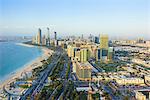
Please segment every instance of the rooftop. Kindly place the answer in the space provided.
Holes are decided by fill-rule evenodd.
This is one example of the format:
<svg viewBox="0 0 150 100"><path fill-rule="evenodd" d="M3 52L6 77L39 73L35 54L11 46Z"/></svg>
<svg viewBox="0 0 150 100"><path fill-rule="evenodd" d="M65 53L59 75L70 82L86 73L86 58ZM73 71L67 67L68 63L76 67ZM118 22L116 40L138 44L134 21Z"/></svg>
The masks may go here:
<svg viewBox="0 0 150 100"><path fill-rule="evenodd" d="M80 63L82 62L77 62L77 63L81 69L82 68L92 69L92 65L88 62Z"/></svg>

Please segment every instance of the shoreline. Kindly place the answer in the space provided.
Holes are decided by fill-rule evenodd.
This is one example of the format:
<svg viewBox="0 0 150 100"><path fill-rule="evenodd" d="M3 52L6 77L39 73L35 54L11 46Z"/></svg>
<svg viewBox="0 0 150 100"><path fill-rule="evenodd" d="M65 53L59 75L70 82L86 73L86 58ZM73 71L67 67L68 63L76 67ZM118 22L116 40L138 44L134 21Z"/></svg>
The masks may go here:
<svg viewBox="0 0 150 100"><path fill-rule="evenodd" d="M18 45L28 47L36 47L33 45L31 45L23 43L16 43L16 45Z"/></svg>
<svg viewBox="0 0 150 100"><path fill-rule="evenodd" d="M28 62L27 63L16 70L12 72L5 77L7 79L2 80L2 82L0 82L0 90L4 88L3 87L9 83L14 81L16 78L20 77L23 72L32 71L32 69L37 67L41 65L42 65L41 61L48 58L50 54L51 53L53 52L49 49L45 47L41 47L42 51L43 51L42 55ZM34 45L30 45L22 43L17 43L17 45L25 46L30 47L34 47ZM36 67L35 65L36 63Z"/></svg>

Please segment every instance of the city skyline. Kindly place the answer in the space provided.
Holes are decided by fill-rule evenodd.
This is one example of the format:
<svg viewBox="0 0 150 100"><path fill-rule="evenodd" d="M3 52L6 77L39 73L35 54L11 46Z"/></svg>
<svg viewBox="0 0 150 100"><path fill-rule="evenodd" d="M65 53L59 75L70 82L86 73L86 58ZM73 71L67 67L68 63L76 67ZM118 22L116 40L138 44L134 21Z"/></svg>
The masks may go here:
<svg viewBox="0 0 150 100"><path fill-rule="evenodd" d="M84 0L78 1L80 0L72 1L68 0L62 1L57 1L49 0L51 1L45 0L37 0L36 2L33 0L21 0L23 1L15 0L0 0L1 8L1 13L0 17L1 21L0 27L1 27L0 31L0 35L27 35L32 36L36 33L38 28L42 28L42 34L46 34L46 27L50 27L50 33L52 33L56 30L59 34L60 32L59 36L73 35L76 35L81 36L81 34L87 35L89 34L98 35L102 33L106 33L107 34L111 37L117 38L121 37L128 38L133 38L142 37L146 39L150 39L146 36L149 35L150 27L149 29L150 22L149 18L150 16L149 11L150 13L149 6L150 2L147 0L132 0L134 1L124 0L121 1L117 0L108 0L104 1L98 0Z"/></svg>
<svg viewBox="0 0 150 100"><path fill-rule="evenodd" d="M76 100L150 100L150 33L150 0L58 0L0 0L0 100Z"/></svg>

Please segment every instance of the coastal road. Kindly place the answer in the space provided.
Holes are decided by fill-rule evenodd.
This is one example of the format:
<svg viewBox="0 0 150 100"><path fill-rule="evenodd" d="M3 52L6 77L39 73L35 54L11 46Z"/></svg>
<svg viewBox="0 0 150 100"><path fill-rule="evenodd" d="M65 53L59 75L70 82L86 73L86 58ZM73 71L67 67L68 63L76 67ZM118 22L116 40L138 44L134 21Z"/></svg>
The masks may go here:
<svg viewBox="0 0 150 100"><path fill-rule="evenodd" d="M27 90L21 97L20 100L26 100L27 96L31 95L30 99L33 100L34 100L34 96L41 91L41 90L44 86L44 84L45 84L48 77L52 70L54 66L56 66L58 62L60 59L60 57L61 53L57 52L56 53L57 55L53 57L52 64L51 62L45 70L44 70L42 75L34 82L33 81L32 87Z"/></svg>
<svg viewBox="0 0 150 100"><path fill-rule="evenodd" d="M64 53L63 56L65 58L64 61L63 69L61 73L60 72L61 79L63 79L65 80L63 82L63 86L61 91L60 94L55 97L56 100L60 98L63 94L64 92L64 88L65 88L67 83L67 79L65 79L63 78L65 78L67 69L68 67L68 58ZM53 95L56 93L58 87L57 87L50 96L48 100L51 100Z"/></svg>

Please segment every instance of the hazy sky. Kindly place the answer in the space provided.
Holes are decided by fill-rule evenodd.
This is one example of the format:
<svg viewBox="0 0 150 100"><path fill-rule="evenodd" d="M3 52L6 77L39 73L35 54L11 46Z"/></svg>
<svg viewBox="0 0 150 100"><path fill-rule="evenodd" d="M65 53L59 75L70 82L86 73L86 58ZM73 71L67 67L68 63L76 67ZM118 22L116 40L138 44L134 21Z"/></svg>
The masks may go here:
<svg viewBox="0 0 150 100"><path fill-rule="evenodd" d="M135 37L139 36L146 37L150 36L150 0L0 0L0 34L3 35L31 35L36 34L39 27L41 28L43 33L45 33L46 29L46 27L50 27L52 33L53 31L57 31L60 36L67 35L78 35L83 34L88 35L90 34L97 35L101 33L106 33L111 36L113 37L117 36L118 38L119 36L126 37Z"/></svg>

